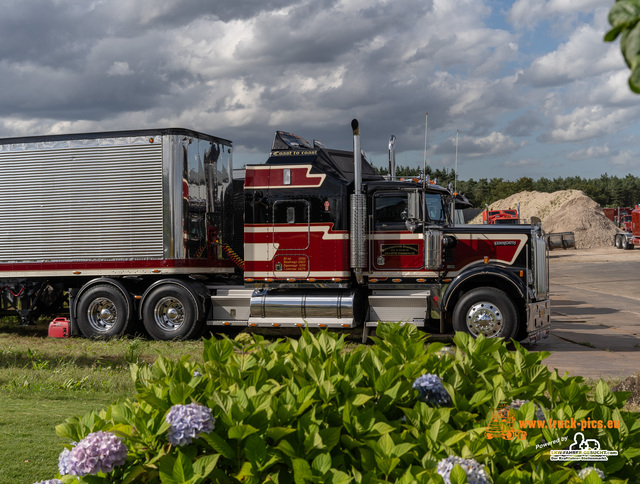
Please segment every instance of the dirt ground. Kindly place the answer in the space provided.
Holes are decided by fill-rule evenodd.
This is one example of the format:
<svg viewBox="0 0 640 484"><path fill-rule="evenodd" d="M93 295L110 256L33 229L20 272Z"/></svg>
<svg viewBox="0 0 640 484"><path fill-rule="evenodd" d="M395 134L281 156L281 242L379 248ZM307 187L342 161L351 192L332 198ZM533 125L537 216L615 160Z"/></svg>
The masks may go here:
<svg viewBox="0 0 640 484"><path fill-rule="evenodd" d="M579 249L555 250L550 252L550 261L552 296L552 307L553 305L554 274L563 274L563 263L569 268L569 264L588 266L594 263L592 275L580 281L582 287L589 290L597 289L599 280L604 279L604 284L600 284L599 290L602 294L619 295L624 296L633 303L632 295L635 291L631 285L629 277L635 278L634 271L636 267L640 268L640 248L633 250L622 250L612 246L587 249ZM617 382L612 388L615 391L628 391L632 394L627 402L627 407L637 412L640 407L640 370L634 374ZM618 307L626 314L628 326L620 327L609 326L610 322L605 321L608 327L607 332L614 334L618 332L625 333L630 337L638 332L640 325L638 321L638 314L627 308ZM618 268L620 278L611 278L608 273L603 275L603 263L611 263L610 267ZM613 279L623 280L624 290L619 287ZM615 354L607 351L599 353L605 357L611 357ZM597 353L594 349L589 357L596 357ZM608 313L606 308L600 308L604 314ZM592 319L593 315L591 313L586 319ZM588 322L598 324L595 320ZM556 282L559 276L555 276Z"/></svg>
<svg viewBox="0 0 640 484"><path fill-rule="evenodd" d="M625 262L640 262L640 248L633 250L627 250L617 249L613 246L602 247L587 249L578 249L554 250L550 252L550 259L552 263L573 262Z"/></svg>

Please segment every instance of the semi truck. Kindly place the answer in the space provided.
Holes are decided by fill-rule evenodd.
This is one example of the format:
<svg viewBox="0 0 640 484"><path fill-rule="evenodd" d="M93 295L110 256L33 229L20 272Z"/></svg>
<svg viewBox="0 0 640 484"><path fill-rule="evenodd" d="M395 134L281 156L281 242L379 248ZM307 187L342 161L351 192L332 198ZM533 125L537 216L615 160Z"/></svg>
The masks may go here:
<svg viewBox="0 0 640 484"><path fill-rule="evenodd" d="M614 246L619 249L630 250L634 249L636 245L640 245L640 206L636 205L630 212L621 214L625 218L625 223L623 227L620 227L624 230L614 235ZM603 209L606 215L610 218L607 214L607 209ZM627 217L631 221L626 221Z"/></svg>
<svg viewBox="0 0 640 484"><path fill-rule="evenodd" d="M607 208L603 208L603 212L606 217L610 220L616 224L616 226L626 232L631 232L632 226L632 220L631 213L634 208L628 207L612 207Z"/></svg>
<svg viewBox="0 0 640 484"><path fill-rule="evenodd" d="M205 328L309 328L362 329L363 341L380 322L404 322L439 334L464 331L472 335L534 341L548 335L550 325L548 259L541 225L494 226L453 224L453 214L464 198L426 180L396 181L379 176L362 153L358 121L352 121L353 151L330 149L287 132L277 131L266 163L249 165L236 177L232 162L232 141L181 128L0 139L0 262L1 312L16 312L25 323L40 315L68 313L71 333L91 338L112 338L136 329L158 340L182 340L199 336Z"/></svg>
<svg viewBox="0 0 640 484"><path fill-rule="evenodd" d="M487 204L485 212L483 210L483 218L482 220L483 224L517 224L521 223L520 218L520 211L518 206L517 210L511 208L503 210L490 209Z"/></svg>

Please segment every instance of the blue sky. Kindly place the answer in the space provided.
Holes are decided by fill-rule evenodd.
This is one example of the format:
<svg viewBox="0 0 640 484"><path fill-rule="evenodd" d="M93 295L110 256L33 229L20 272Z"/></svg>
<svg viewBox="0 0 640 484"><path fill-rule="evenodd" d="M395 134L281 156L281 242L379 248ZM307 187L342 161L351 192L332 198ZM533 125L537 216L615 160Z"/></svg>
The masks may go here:
<svg viewBox="0 0 640 484"><path fill-rule="evenodd" d="M81 2L69 0L5 0L0 26L0 137L160 127L186 127L234 140L236 165L265 161L275 130L287 130L332 147L351 149L350 119L358 117L362 130L362 147L375 165L386 166L389 135L397 135L397 163L421 167L423 160L425 113L429 112L428 163L435 168L454 168L456 129L459 133L458 170L461 179L584 176L639 174L640 98L627 89L628 72L617 43L603 43L611 0L251 0L88 0Z"/></svg>

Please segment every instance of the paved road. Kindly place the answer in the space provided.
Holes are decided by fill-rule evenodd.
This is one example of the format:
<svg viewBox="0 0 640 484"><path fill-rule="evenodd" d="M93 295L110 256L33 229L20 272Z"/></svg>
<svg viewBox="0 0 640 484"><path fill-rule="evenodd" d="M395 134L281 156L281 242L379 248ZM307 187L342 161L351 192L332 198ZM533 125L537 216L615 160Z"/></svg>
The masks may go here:
<svg viewBox="0 0 640 484"><path fill-rule="evenodd" d="M551 337L527 348L533 351L546 350L554 353L545 361L548 366L558 369L561 374L566 371L573 376L578 375L590 378L624 378L640 370L640 250L630 251L617 250L613 248L584 251L552 251L550 260L552 319Z"/></svg>

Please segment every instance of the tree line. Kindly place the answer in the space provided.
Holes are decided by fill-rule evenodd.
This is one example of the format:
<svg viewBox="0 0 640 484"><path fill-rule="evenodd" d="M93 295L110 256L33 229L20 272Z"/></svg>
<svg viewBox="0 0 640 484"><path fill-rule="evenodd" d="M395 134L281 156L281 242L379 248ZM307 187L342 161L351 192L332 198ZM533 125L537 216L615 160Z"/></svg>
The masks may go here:
<svg viewBox="0 0 640 484"><path fill-rule="evenodd" d="M534 191L550 193L555 191L573 189L580 190L603 207L633 207L640 202L640 178L630 174L624 177L612 176L605 173L598 178L591 179L583 178L579 176L549 179L545 177L535 180L529 177L522 177L514 182L495 177L489 178L462 180L458 179L455 184L457 192L465 195L474 207L482 208L496 201L523 191ZM427 165L426 172L431 180L436 180L439 185L443 186L454 185L455 170L439 169L433 169ZM396 177L422 177L422 169L403 166L396 166ZM388 175L388 168L375 168L382 175Z"/></svg>

